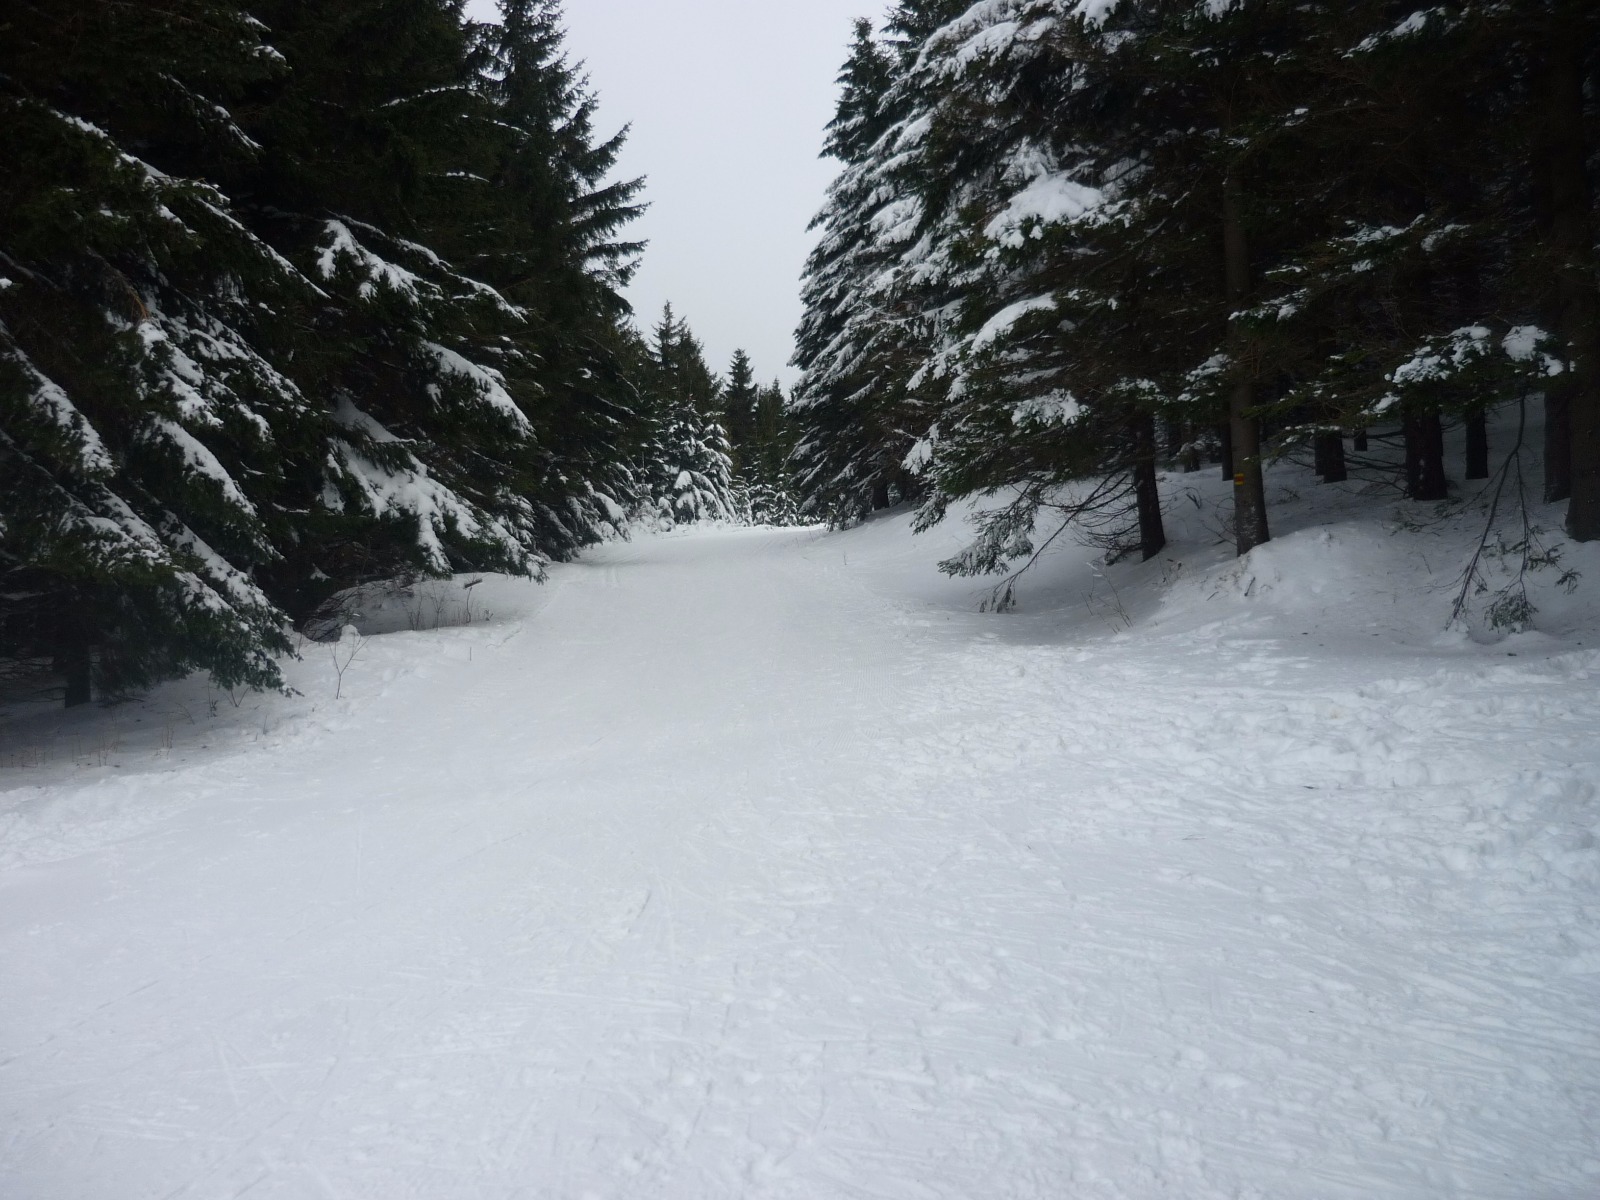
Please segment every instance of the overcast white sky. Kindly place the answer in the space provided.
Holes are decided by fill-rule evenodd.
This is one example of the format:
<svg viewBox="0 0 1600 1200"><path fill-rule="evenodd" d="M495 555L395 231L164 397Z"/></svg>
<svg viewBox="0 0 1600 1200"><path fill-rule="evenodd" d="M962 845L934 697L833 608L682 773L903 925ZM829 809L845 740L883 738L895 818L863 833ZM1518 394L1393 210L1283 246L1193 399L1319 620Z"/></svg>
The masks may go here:
<svg viewBox="0 0 1600 1200"><path fill-rule="evenodd" d="M650 210L633 228L651 243L629 295L642 326L651 326L669 298L705 344L711 364L721 371L739 346L750 352L759 379L793 381L788 361L799 316L799 276L812 239L806 228L821 203L835 164L819 159L824 127L833 115L836 76L847 51L853 17L880 18L887 0L567 0L566 13L571 55L584 61L601 102L601 131L633 125L621 169L627 176L647 175ZM473 16L493 17L495 0L468 0Z"/></svg>

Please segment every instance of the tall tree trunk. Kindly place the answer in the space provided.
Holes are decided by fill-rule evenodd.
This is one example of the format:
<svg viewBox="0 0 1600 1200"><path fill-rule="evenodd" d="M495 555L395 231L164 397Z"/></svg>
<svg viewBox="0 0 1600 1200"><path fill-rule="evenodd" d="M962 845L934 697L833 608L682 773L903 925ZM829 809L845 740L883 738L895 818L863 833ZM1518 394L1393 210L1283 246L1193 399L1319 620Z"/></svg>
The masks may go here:
<svg viewBox="0 0 1600 1200"><path fill-rule="evenodd" d="M1139 526L1141 555L1144 562L1154 558L1167 545L1161 509L1158 480L1156 431L1154 418L1146 412L1133 417L1135 459L1133 470Z"/></svg>
<svg viewBox="0 0 1600 1200"><path fill-rule="evenodd" d="M1369 448L1369 436L1367 428L1356 429L1353 438L1353 448L1355 452L1362 453L1368 452Z"/></svg>
<svg viewBox="0 0 1600 1200"><path fill-rule="evenodd" d="M1572 376L1568 373L1548 380L1544 402L1545 421L1543 466L1544 470L1544 499L1548 504L1568 500L1572 493L1570 426L1570 400Z"/></svg>
<svg viewBox="0 0 1600 1200"><path fill-rule="evenodd" d="M1426 412L1406 416L1404 423L1406 466L1406 493L1412 499L1428 501L1448 499L1448 480L1445 473L1442 422L1437 412Z"/></svg>
<svg viewBox="0 0 1600 1200"><path fill-rule="evenodd" d="M1316 434L1314 443L1317 466L1317 472L1326 483L1345 482L1348 478L1348 472L1343 437L1339 432L1325 432Z"/></svg>
<svg viewBox="0 0 1600 1200"><path fill-rule="evenodd" d="M1242 333L1231 327L1228 334L1238 374L1229 395L1236 548L1241 557L1270 539L1261 456L1261 426L1255 412L1255 381L1242 364L1249 351ZM1241 307L1250 291L1249 245L1244 220L1243 190L1236 170L1230 168L1223 181L1223 229L1227 296L1232 310Z"/></svg>
<svg viewBox="0 0 1600 1200"><path fill-rule="evenodd" d="M1234 473L1234 460L1232 431L1231 424L1224 422L1218 429L1219 458L1222 476L1226 480L1232 480Z"/></svg>
<svg viewBox="0 0 1600 1200"><path fill-rule="evenodd" d="M1592 194L1586 168L1584 93L1586 0L1557 0L1549 31L1546 126L1548 142L1552 250L1561 314L1561 331L1569 346L1571 380L1568 401L1571 495L1567 519L1567 535L1579 542L1600 540L1600 286L1597 282L1592 221Z"/></svg>
<svg viewBox="0 0 1600 1200"><path fill-rule="evenodd" d="M87 622L83 618L77 606L69 602L59 617L56 660L65 678L65 707L72 708L89 704L92 699L92 652Z"/></svg>
<svg viewBox="0 0 1600 1200"><path fill-rule="evenodd" d="M1201 463L1201 456L1193 428L1187 422L1179 420L1169 420L1166 424L1168 443L1167 457L1169 462L1177 465L1186 473L1193 473L1199 470Z"/></svg>
<svg viewBox="0 0 1600 1200"><path fill-rule="evenodd" d="M1184 448L1188 441L1187 427L1183 422L1173 419L1168 419L1163 424L1166 439L1165 458L1170 463L1177 463L1182 456Z"/></svg>
<svg viewBox="0 0 1600 1200"><path fill-rule="evenodd" d="M84 644L72 649L65 657L64 665L66 675L65 708L73 708L89 704L92 699L92 661L88 645Z"/></svg>
<svg viewBox="0 0 1600 1200"><path fill-rule="evenodd" d="M1466 461L1465 478L1469 480L1486 479L1490 477L1489 446L1486 415L1483 409L1474 409L1467 414L1465 420L1466 450Z"/></svg>

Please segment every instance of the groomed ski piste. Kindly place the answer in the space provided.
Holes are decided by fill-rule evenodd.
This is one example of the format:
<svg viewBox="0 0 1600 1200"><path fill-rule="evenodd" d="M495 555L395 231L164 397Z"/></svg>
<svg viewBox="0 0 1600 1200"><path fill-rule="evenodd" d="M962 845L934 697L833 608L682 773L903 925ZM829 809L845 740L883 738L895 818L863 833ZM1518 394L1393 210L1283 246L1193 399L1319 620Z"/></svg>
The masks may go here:
<svg viewBox="0 0 1600 1200"><path fill-rule="evenodd" d="M194 680L109 711L13 713L0 731L0 1193L19 1200L494 1200L566 1198L989 1200L1583 1200L1600 1188L1600 551L1569 546L1564 564L1585 576L1573 594L1536 575L1537 633L1447 628L1457 578L1482 528L1480 504L1449 513L1274 474L1275 541L1235 563L1220 535L1220 480L1168 478L1173 546L1155 562L1108 567L1065 541L1024 581L1019 612L979 613L987 584L936 573L964 536L959 520L916 538L899 512L850 531L707 529L609 544L533 583L490 578L466 594L473 612L376 637L307 649L289 671L298 697L225 696Z"/></svg>

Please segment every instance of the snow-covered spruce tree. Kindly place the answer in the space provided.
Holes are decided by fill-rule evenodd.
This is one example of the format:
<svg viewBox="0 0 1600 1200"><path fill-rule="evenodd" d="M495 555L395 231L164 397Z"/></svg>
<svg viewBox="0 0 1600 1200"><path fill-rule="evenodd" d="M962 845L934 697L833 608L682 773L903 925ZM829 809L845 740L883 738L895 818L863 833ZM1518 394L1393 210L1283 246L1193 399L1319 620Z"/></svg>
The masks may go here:
<svg viewBox="0 0 1600 1200"><path fill-rule="evenodd" d="M1390 28L1378 5L1322 6L1294 54L1301 66L1295 139L1306 155L1298 206L1316 212L1319 225L1301 222L1310 240L1285 250L1262 274L1262 296L1237 322L1261 344L1280 344L1288 384L1274 400L1271 412L1290 432L1302 431L1315 445L1318 474L1335 482L1348 473L1342 430L1399 418L1406 449L1406 493L1416 499L1442 500L1447 487L1442 420L1451 413L1469 422L1469 479L1488 473L1482 395L1458 406L1450 402L1451 389L1408 386L1403 363L1435 335L1470 326L1478 317L1489 263L1473 254L1469 226L1484 219L1492 193L1469 183L1469 161L1439 153L1476 120L1472 110L1489 99L1480 94L1454 95L1440 72L1456 72L1454 53L1423 54L1397 74L1395 46L1369 34ZM1381 116L1370 100L1382 95Z"/></svg>
<svg viewBox="0 0 1600 1200"><path fill-rule="evenodd" d="M1550 245L1550 131L1556 126L1542 82L1558 7L1491 5L1466 14L1437 9L1415 14L1374 2L1324 7L1297 54L1307 65L1311 85L1300 91L1301 140L1319 187L1301 199L1326 224L1320 235L1284 257L1267 276L1264 297L1245 318L1261 338L1287 345L1290 386L1274 408L1280 420L1316 429L1318 471L1341 479L1346 463L1339 429L1398 422L1405 447L1405 491L1416 499L1442 499L1448 491L1442 423L1452 419L1465 425L1468 480L1491 474L1485 413L1514 396L1544 389L1549 397L1548 498L1563 498L1567 477L1565 396L1576 373L1563 367L1572 346L1542 332L1561 327L1560 263L1570 257Z"/></svg>
<svg viewBox="0 0 1600 1200"><path fill-rule="evenodd" d="M348 399L356 415L339 426L340 441L356 436L363 465L345 468L324 492L335 565L302 564L296 578L361 579L405 569L529 569L541 554L567 555L619 521L641 487L626 465L640 435L639 400L620 363L621 287L638 247L614 236L635 214L636 183L605 184L622 139L596 143L592 127L594 100L563 56L557 4L506 4L503 27L466 27L457 6L410 0L275 5L265 0L295 81L263 102L258 119L277 158L255 190L265 219L289 256L330 272L332 300L321 313L328 354L316 361L323 389ZM307 197L322 198L322 212L306 211ZM360 561L336 558L347 549L363 554ZM423 534L405 542L408 524ZM347 69L362 54L361 72Z"/></svg>
<svg viewBox="0 0 1600 1200"><path fill-rule="evenodd" d="M53 661L64 675L69 706L203 668L222 685L278 686L274 655L287 650L286 623L251 576L277 562L275 507L311 421L306 398L266 355L291 340L312 285L241 225L220 191L177 172L247 165L260 150L236 125L226 106L244 90L276 75L280 65L252 22L227 3L187 0L145 6L87 0L70 6L26 2L9 7L0 48L0 245L0 659Z"/></svg>
<svg viewBox="0 0 1600 1200"><path fill-rule="evenodd" d="M1181 263L1187 239L1200 257L1217 212L1193 202L1220 193L1229 300L1204 325L1227 327L1213 354L1191 373L1187 397L1202 408L1226 400L1245 487L1236 491L1236 524L1245 549L1257 506L1249 444L1268 417L1287 439L1309 434L1325 479L1345 474L1342 428L1398 419L1406 453L1406 491L1420 500L1446 495L1443 420L1460 420L1467 431L1469 479L1490 473L1484 412L1510 395L1551 383L1540 325L1560 327L1570 390L1581 394L1585 338L1600 351L1593 248L1594 195L1585 188L1584 120L1594 101L1553 80L1580 77L1593 65L1597 16L1582 5L1523 3L1418 10L1375 1L1355 4L1119 5L1107 19L1128 77L1143 81L1139 108L1161 123L1132 122L1152 168L1140 199L1161 224L1128 231L1165 263ZM1565 226L1553 217L1558 192L1570 197ZM1583 526L1576 492L1568 524Z"/></svg>
<svg viewBox="0 0 1600 1200"><path fill-rule="evenodd" d="M916 357L917 311L899 291L898 260L914 243L923 214L916 173L921 135L916 118L919 98L905 87L917 44L911 26L927 22L918 4L896 12L896 43L881 44L866 21L857 22L851 54L839 78L841 94L835 119L829 126L825 152L843 167L813 225L822 235L807 264L802 286L804 316L797 334L794 364L802 371L790 407L800 432L793 463L805 513L814 517L846 524L903 496L910 482L902 464L922 425L907 387Z"/></svg>
<svg viewBox="0 0 1600 1200"><path fill-rule="evenodd" d="M652 517L666 527L710 520L731 521L745 519L745 507L736 485L727 434L720 421L721 383L705 363L703 350L685 322L676 317L669 303L652 333L643 388L653 412L656 432L642 470L653 477L650 509Z"/></svg>
<svg viewBox="0 0 1600 1200"><path fill-rule="evenodd" d="M795 430L787 412L787 400L781 382L776 381L756 390L751 437L745 450L740 479L752 524L790 526L801 524L803 520L789 465L795 444Z"/></svg>
<svg viewBox="0 0 1600 1200"><path fill-rule="evenodd" d="M859 27L828 148L845 164L820 219L825 234L808 268L796 414L805 427L796 461L812 509L849 519L873 507L903 464L927 486L926 523L958 496L1004 488L1017 500L994 510L978 542L948 567L981 571L1030 554L1047 496L1079 521L1136 515L1144 554L1161 546L1158 432L1172 455L1219 434L1240 554L1268 538L1263 458L1308 441L1325 480L1346 476L1345 432L1390 421L1406 445L1406 491L1420 499L1444 495L1443 422L1460 421L1467 432L1469 479L1489 473L1486 411L1517 392L1546 392L1549 496L1572 489L1571 534L1591 537L1583 472L1600 462L1593 402L1600 388L1600 320L1592 163L1599 11L1567 0L1503 0L1461 8L1287 0L993 0L973 6L901 5L885 42ZM1114 523L1099 534L1127 546Z"/></svg>
<svg viewBox="0 0 1600 1200"><path fill-rule="evenodd" d="M722 395L722 422L731 444L736 473L742 475L747 464L749 452L755 433L756 411L760 390L755 382L753 365L744 349L737 349L732 357Z"/></svg>
<svg viewBox="0 0 1600 1200"><path fill-rule="evenodd" d="M1160 270L1164 283L1142 317L1157 355L1152 377L1178 406L1172 416L1192 425L1220 423L1233 478L1233 532L1240 555L1268 539L1262 412L1282 383L1279 348L1242 316L1261 295L1262 273L1317 226L1316 205L1300 202L1309 165L1299 139L1308 74L1300 52L1319 19L1315 4L1219 4L1204 0L1148 0L1112 7L1099 26L1116 113L1105 160L1138 164L1127 184L1123 234L1142 262Z"/></svg>
<svg viewBox="0 0 1600 1200"><path fill-rule="evenodd" d="M533 501L538 435L519 401L536 388L527 354L518 343L530 316L488 285L465 274L433 248L458 215L462 177L483 176L499 147L494 103L477 82L471 37L454 7L427 3L262 3L259 7L289 65L287 76L255 98L250 129L265 148L259 170L247 180L251 222L322 289L312 320L313 343L289 367L305 392L322 400L327 432L315 465L302 478L308 508L280 570L269 577L276 595L298 618L339 587L408 572L537 569L543 525Z"/></svg>
<svg viewBox="0 0 1600 1200"><path fill-rule="evenodd" d="M1314 5L1219 4L1194 0L1133 0L1113 5L1067 0L1019 0L975 8L932 40L928 58L965 84L952 99L956 118L997 132L996 147L970 175L979 188L970 209L995 245L979 246L986 268L965 282L955 392L977 384L961 416L988 434L966 434L965 463L989 462L988 482L1003 477L1007 443L1031 472L1124 471L1146 556L1163 544L1156 474L1158 425L1191 431L1221 424L1231 455L1236 546L1241 554L1267 539L1261 415L1284 376L1281 348L1241 316L1260 288L1259 274L1316 226L1315 205L1296 203L1307 167L1297 133L1307 72L1298 52L1315 24ZM1064 388L1074 420L1052 429L1062 405L1050 404L1042 424L1032 408L1014 409L1016 433L1006 434L1005 404L1028 403L1028 384ZM1023 505L990 545L1028 525ZM984 168L1003 186L984 187Z"/></svg>
<svg viewBox="0 0 1600 1200"><path fill-rule="evenodd" d="M1515 59L1526 82L1524 118L1519 124L1535 149L1532 176L1538 183L1536 262L1548 266L1555 282L1545 287L1543 308L1564 344L1567 371L1555 405L1547 411L1547 471L1568 476L1570 498L1566 530L1575 541L1600 541L1600 258L1595 245L1600 233L1600 200L1592 170L1597 152L1595 129L1600 128L1600 90L1594 83L1600 64L1600 12L1582 0L1505 0L1486 7L1489 28L1483 44L1491 48L1516 45L1521 52Z"/></svg>
<svg viewBox="0 0 1600 1200"><path fill-rule="evenodd" d="M750 524L759 526L790 527L804 524L805 520L791 491L781 484L771 484L761 479L748 486L745 492L745 502Z"/></svg>
<svg viewBox="0 0 1600 1200"><path fill-rule="evenodd" d="M632 215L635 184L605 185L619 142L594 143L591 99L561 59L554 5L527 6L536 18L492 35L462 21L460 4L421 0L252 4L249 18L226 0L165 0L158 5L18 5L7 11L0 84L7 161L27 166L0 180L0 442L6 459L0 557L5 576L1 657L55 660L70 673L69 700L84 699L91 665L105 690L123 690L204 666L226 684L272 685L288 615L299 618L340 587L409 572L536 568L540 557L592 541L640 490L627 468L642 434L637 393L622 367L621 286L636 248L613 236Z"/></svg>
<svg viewBox="0 0 1600 1200"><path fill-rule="evenodd" d="M782 387L777 382L764 388L755 384L753 367L746 352L737 349L730 364L728 377L722 388L722 424L727 433L733 465L734 491L750 521L755 524L785 526L799 523L799 512L787 467L787 458L793 450Z"/></svg>
<svg viewBox="0 0 1600 1200"><path fill-rule="evenodd" d="M515 339L537 377L523 402L539 432L540 460L532 493L542 526L540 545L547 552L564 556L616 526L626 508L639 503L644 483L627 468L646 432L640 396L624 365L625 351L619 324L630 312L619 291L630 278L643 244L619 239L622 229L641 212L636 200L643 182L610 180L627 131L599 140L594 132L595 97L565 51L560 3L555 0L502 0L501 23L479 29L486 89L495 100L502 143L492 175L459 182L469 212L475 195L486 219L453 221L446 241L473 275L494 285L529 314L525 328Z"/></svg>
<svg viewBox="0 0 1600 1200"><path fill-rule="evenodd" d="M937 270L946 297L918 378L939 420L911 459L930 486L918 523L924 528L942 518L949 503L968 494L1005 492L1006 503L985 507L975 543L943 566L960 575L999 571L1059 536L1068 525L1115 556L1136 549L1149 558L1165 544L1156 479L1155 417L1164 393L1149 375L1158 365L1143 311L1152 278L1129 261L1124 190L1132 165L1107 155L1109 91L1098 31L1069 5L1020 1L976 7L930 36L918 64L938 102L930 110L931 176L947 181L947 191L927 236L926 274ZM1010 580L996 598L1009 603Z"/></svg>

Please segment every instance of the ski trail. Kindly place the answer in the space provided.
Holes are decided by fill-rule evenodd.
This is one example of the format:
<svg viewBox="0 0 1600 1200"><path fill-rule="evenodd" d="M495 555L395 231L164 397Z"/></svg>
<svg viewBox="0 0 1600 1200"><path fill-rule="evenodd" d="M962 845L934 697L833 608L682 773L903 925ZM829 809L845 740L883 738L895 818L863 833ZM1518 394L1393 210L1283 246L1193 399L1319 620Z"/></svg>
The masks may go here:
<svg viewBox="0 0 1600 1200"><path fill-rule="evenodd" d="M1247 642L1022 646L974 615L945 613L857 578L816 532L736 531L608 546L555 573L543 609L494 652L397 679L342 727L128 784L129 804L160 788L167 816L72 856L1 873L0 1194L34 1197L713 1197L827 1198L1579 1197L1600 1191L1600 1027L1594 663L1488 669L1326 664Z"/></svg>

